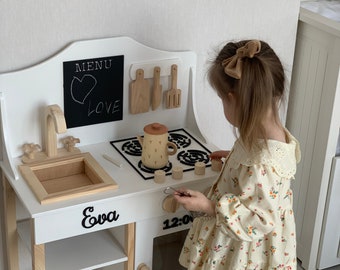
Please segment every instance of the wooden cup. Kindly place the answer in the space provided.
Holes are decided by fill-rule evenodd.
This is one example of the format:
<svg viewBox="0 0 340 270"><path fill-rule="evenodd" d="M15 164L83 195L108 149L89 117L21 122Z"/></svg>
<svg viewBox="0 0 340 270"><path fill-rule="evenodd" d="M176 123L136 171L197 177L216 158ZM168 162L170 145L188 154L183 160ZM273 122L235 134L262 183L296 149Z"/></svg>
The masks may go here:
<svg viewBox="0 0 340 270"><path fill-rule="evenodd" d="M172 178L176 180L181 180L183 177L183 168L179 166L175 166L174 168L173 166L172 173Z"/></svg>
<svg viewBox="0 0 340 270"><path fill-rule="evenodd" d="M165 179L165 172L162 170L156 170L154 173L154 181L157 183L164 183Z"/></svg>
<svg viewBox="0 0 340 270"><path fill-rule="evenodd" d="M221 159L212 159L211 162L211 169L214 171L221 171L222 167L223 164Z"/></svg>
<svg viewBox="0 0 340 270"><path fill-rule="evenodd" d="M205 173L205 163L203 162L197 162L195 163L195 167L194 171L196 175L204 175Z"/></svg>

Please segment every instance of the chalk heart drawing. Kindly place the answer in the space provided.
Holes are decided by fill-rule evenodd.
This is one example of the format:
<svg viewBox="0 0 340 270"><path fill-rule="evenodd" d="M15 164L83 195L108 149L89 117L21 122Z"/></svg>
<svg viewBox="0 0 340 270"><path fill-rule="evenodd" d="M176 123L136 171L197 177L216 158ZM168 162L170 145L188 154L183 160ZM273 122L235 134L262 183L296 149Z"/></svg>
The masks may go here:
<svg viewBox="0 0 340 270"><path fill-rule="evenodd" d="M85 101L89 95L93 90L97 84L97 81L95 77L89 74L84 74L81 79L75 76L73 77L70 88L72 99L76 102L80 104L84 104Z"/></svg>

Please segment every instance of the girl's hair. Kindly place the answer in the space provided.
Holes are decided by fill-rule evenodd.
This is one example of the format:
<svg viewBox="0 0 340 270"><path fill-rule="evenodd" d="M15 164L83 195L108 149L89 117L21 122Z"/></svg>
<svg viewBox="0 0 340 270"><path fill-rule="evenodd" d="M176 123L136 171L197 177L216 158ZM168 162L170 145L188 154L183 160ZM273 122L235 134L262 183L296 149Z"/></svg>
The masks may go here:
<svg viewBox="0 0 340 270"><path fill-rule="evenodd" d="M279 124L278 103L284 95L285 83L285 74L280 60L271 47L265 41L260 41L260 49L252 58L248 57L242 58L242 74L241 78L237 79L226 74L223 63L223 61L235 55L238 49L246 45L250 40L245 40L234 43L227 43L214 60L208 72L208 78L210 83L222 99L227 99L230 92L236 95L237 107L235 112L240 138L248 150L255 146L259 146L258 138L263 138L267 145L267 139L265 130L262 121L267 115L269 109L271 108L276 120Z"/></svg>

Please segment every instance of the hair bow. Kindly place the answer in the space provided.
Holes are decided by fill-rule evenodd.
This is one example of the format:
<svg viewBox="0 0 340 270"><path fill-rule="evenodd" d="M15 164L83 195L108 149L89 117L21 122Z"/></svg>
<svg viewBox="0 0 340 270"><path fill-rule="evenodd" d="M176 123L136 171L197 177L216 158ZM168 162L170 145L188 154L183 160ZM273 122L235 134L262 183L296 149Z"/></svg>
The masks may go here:
<svg viewBox="0 0 340 270"><path fill-rule="evenodd" d="M243 58L247 57L249 58L253 58L255 54L259 53L261 49L261 42L258 40L253 40L248 42L242 47L238 48L235 55L226 59L222 61L222 65L224 68L224 72L228 75L236 79L240 79L241 77L242 72Z"/></svg>

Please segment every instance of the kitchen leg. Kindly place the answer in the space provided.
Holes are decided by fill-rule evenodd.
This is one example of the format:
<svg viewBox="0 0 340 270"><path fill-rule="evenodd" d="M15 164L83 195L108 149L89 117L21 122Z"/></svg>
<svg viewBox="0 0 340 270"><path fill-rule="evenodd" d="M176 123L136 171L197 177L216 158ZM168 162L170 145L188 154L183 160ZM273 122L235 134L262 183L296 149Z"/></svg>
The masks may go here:
<svg viewBox="0 0 340 270"><path fill-rule="evenodd" d="M34 243L35 235L34 230L35 232L34 225L34 221L32 218L31 223L31 240L32 260L32 269L35 270L45 270L45 246L44 244L40 244L38 245Z"/></svg>
<svg viewBox="0 0 340 270"><path fill-rule="evenodd" d="M125 264L124 266L124 270L132 270L134 269L135 251L135 223L132 223L125 225L125 252L128 258L128 260Z"/></svg>
<svg viewBox="0 0 340 270"><path fill-rule="evenodd" d="M2 172L3 194L4 216L5 242L6 244L7 260L7 269L12 270L19 270L18 244L18 239L16 217L16 197L15 193L13 189L6 178Z"/></svg>

